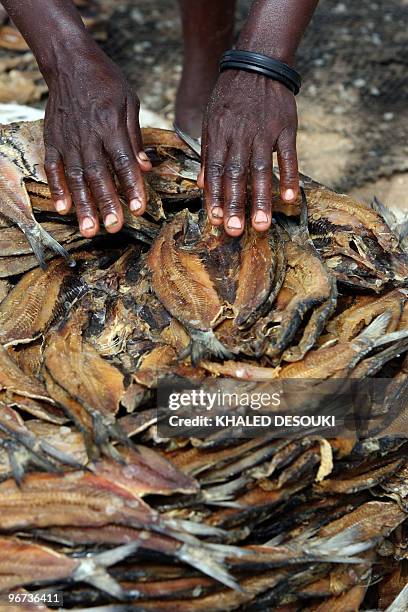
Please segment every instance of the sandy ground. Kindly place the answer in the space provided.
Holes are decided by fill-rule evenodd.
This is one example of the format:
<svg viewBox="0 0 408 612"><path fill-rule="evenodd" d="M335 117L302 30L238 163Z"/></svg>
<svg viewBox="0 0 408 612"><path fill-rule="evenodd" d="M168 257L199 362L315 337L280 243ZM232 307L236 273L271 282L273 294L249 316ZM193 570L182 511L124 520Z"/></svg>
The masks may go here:
<svg viewBox="0 0 408 612"><path fill-rule="evenodd" d="M301 45L298 55L298 66L303 76L304 86L298 98L299 116L298 151L301 171L337 189L349 192L368 202L374 194L390 207L408 211L407 185L408 179L408 32L406 26L408 14L408 0L388 0L384 2L323 0L320 5ZM140 0L119 4L110 22L109 36L105 49L121 66L137 89L144 108L156 112L162 119L172 122L174 99L182 62L179 16L175 0ZM250 2L246 0L239 0L237 31L245 18Z"/></svg>

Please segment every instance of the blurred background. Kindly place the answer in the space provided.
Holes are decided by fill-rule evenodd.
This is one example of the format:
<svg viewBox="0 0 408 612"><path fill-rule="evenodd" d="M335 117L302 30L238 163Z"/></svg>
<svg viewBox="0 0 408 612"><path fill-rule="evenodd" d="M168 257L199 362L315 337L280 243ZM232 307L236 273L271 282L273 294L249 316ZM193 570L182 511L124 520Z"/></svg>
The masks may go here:
<svg viewBox="0 0 408 612"><path fill-rule="evenodd" d="M348 192L367 202L375 195L392 209L408 209L408 0L343 0L322 0L298 52L297 66L303 77L303 89L298 97L299 115L298 151L301 171L336 189ZM142 102L142 125L172 126L174 101L182 62L182 42L177 0L76 0L84 21L103 48L120 66L136 90ZM32 55L4 13L1 17L0 40L0 121L15 120L28 114L33 118L40 117L46 101L46 88ZM247 0L238 0L237 31L243 23L251 2ZM14 103L29 106L32 110L23 110Z"/></svg>

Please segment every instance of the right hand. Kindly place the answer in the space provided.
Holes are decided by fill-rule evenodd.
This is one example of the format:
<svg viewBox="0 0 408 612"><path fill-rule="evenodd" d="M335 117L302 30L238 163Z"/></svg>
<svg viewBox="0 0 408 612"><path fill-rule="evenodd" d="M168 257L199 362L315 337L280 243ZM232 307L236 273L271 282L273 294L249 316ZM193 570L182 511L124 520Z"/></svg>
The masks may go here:
<svg viewBox="0 0 408 612"><path fill-rule="evenodd" d="M81 233L84 237L93 237L99 230L99 211L108 232L114 233L122 229L124 217L112 173L116 175L120 185L120 192L124 194L131 212L140 216L145 210L147 202L142 172L150 170L152 166L143 150L138 117L140 103L138 99L115 64L100 51L91 53L66 62L52 75L47 78L49 89L49 99L46 107L44 133L45 149L45 169L55 209L62 214L68 213L74 203Z"/></svg>

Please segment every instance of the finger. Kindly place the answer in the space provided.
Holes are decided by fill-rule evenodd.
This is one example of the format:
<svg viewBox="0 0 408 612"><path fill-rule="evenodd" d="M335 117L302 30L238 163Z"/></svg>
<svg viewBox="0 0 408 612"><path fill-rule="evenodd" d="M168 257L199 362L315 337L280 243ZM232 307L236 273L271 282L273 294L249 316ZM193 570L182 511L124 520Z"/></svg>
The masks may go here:
<svg viewBox="0 0 408 612"><path fill-rule="evenodd" d="M144 150L140 127L139 120L139 114L140 104L137 98L131 95L127 98L127 130L134 156L137 160L140 167L143 172L147 172L152 169L152 165L147 155Z"/></svg>
<svg viewBox="0 0 408 612"><path fill-rule="evenodd" d="M287 130L281 133L277 142L278 161L280 173L280 189L281 197L285 202L294 202L298 196L299 190L299 185L298 164L296 148L296 132Z"/></svg>
<svg viewBox="0 0 408 612"><path fill-rule="evenodd" d="M252 226L259 231L265 231L270 228L272 217L272 166L273 154L271 148L264 143L254 144L251 162L252 202Z"/></svg>
<svg viewBox="0 0 408 612"><path fill-rule="evenodd" d="M95 202L102 216L106 230L110 233L116 233L122 228L124 220L122 207L113 182L112 176L104 159L101 152L97 153L94 147L93 149L84 152L84 168L85 176Z"/></svg>
<svg viewBox="0 0 408 612"><path fill-rule="evenodd" d="M141 169L134 155L126 133L109 152L112 165L119 180L122 191L127 200L131 212L137 215L144 213L147 203L146 192Z"/></svg>
<svg viewBox="0 0 408 612"><path fill-rule="evenodd" d="M55 208L60 214L64 214L68 213L72 206L72 200L66 180L62 159L58 151L53 146L46 146L44 167L51 195Z"/></svg>
<svg viewBox="0 0 408 612"><path fill-rule="evenodd" d="M237 236L241 235L244 229L245 221L245 208L247 196L247 179L250 150L249 144L239 139L230 148L224 168L223 182L224 198L224 226L227 234L233 236Z"/></svg>
<svg viewBox="0 0 408 612"><path fill-rule="evenodd" d="M223 189L223 181L224 165L227 149L224 136L213 136L207 132L207 140L205 148L205 160L203 164L204 170L204 193L205 203L210 221L215 225L222 225L224 214Z"/></svg>
<svg viewBox="0 0 408 612"><path fill-rule="evenodd" d="M64 157L65 173L67 183L71 193L72 199L74 203L81 233L85 237L89 238L95 236L99 229L99 223L97 210L90 191L87 184L82 166L82 160L76 152L70 152Z"/></svg>

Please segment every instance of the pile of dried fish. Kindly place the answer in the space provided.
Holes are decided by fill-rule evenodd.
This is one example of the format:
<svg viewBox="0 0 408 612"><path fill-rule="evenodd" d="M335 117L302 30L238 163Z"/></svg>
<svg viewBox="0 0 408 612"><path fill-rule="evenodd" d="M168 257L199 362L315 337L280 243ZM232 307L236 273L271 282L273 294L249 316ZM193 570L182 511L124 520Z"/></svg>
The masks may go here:
<svg viewBox="0 0 408 612"><path fill-rule="evenodd" d="M42 609L58 607L117 611L140 610L352 611L364 609L407 610L408 459L406 391L408 387L408 266L404 230L377 201L371 209L303 177L302 201L289 209L276 196L274 225L263 235L248 228L241 239L232 239L206 222L195 181L200 161L173 132L149 129L142 135L154 169L147 177L150 201L146 218L128 217L122 234L86 240L79 235L75 218L54 215L41 165L42 147L41 123L13 125L1 131L0 156L0 610L9 595L44 595ZM249 439L234 439L228 430L205 438L163 438L158 431L157 384L168 377L200 384L228 378L262 386L273 380L302 379L331 380L381 378L387 380L381 433L374 427L364 435L327 439L313 435L279 439L273 432ZM28 599L15 605L16 610L37 608ZM387 419L387 412L399 404L399 418Z"/></svg>

